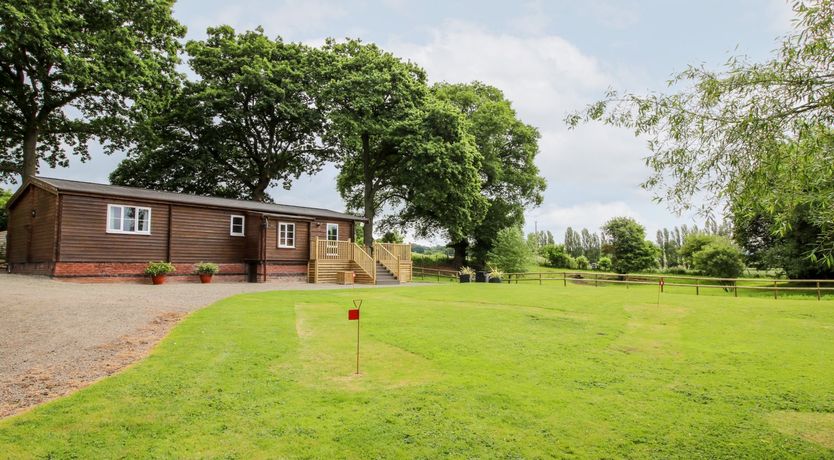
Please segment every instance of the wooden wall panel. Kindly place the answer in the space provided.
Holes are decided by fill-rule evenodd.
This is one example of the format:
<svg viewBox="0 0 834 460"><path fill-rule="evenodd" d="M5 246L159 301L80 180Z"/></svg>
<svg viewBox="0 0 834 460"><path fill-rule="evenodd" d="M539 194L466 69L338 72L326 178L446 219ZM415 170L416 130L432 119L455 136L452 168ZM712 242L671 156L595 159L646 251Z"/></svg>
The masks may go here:
<svg viewBox="0 0 834 460"><path fill-rule="evenodd" d="M35 263L50 262L54 261L56 232L55 232L58 197L54 194L37 187L30 186L10 210L9 219L7 259L11 263Z"/></svg>
<svg viewBox="0 0 834 460"><path fill-rule="evenodd" d="M210 209L175 205L172 208L172 242L171 253L173 262L197 262L202 261L220 263L242 262L246 254L247 236L230 236L230 221L232 215L245 215L245 212L238 211ZM246 216L247 225L254 216ZM246 225L248 231L250 226Z"/></svg>
<svg viewBox="0 0 834 460"><path fill-rule="evenodd" d="M266 256L268 260L308 260L310 252L310 239L309 235L310 227L310 222L307 220L298 220L270 217L266 235L267 235L266 242L267 254ZM279 223L295 223L295 248L278 248L278 237Z"/></svg>
<svg viewBox="0 0 834 460"><path fill-rule="evenodd" d="M344 221L333 219L323 219L321 218L311 223L310 238L313 239L317 237L321 239L326 239L326 229L328 223L335 223L339 224L339 240L347 241L348 239L353 240L353 232L352 234L353 224L351 221Z"/></svg>
<svg viewBox="0 0 834 460"><path fill-rule="evenodd" d="M108 198L74 195L63 195L60 254L59 259L66 262L81 261L100 262L146 262L154 260L164 260L167 256L168 204L158 204L115 198ZM116 204L147 207L151 208L151 235L116 234L107 233L107 204Z"/></svg>

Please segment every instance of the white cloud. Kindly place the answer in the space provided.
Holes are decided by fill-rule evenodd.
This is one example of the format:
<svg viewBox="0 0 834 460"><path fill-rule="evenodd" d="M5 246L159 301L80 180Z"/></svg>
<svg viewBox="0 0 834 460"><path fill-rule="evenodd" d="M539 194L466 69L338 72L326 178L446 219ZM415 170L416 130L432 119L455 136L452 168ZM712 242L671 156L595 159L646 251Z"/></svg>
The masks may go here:
<svg viewBox="0 0 834 460"><path fill-rule="evenodd" d="M527 37L505 34L494 34L470 24L459 22L448 22L442 27L433 31L431 40L427 44L393 43L389 47L395 54L408 58L424 67L433 81L465 82L478 80L501 88L526 119L541 122L560 122L564 112L584 103L589 93L598 94L613 82L593 57L584 54L567 40L555 35Z"/></svg>

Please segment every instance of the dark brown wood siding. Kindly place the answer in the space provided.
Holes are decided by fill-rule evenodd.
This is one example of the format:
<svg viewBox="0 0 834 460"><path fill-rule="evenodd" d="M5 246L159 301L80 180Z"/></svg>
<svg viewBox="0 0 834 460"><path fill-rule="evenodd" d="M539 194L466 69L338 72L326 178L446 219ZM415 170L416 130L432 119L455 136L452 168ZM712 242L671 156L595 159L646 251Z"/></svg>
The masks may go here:
<svg viewBox="0 0 834 460"><path fill-rule="evenodd" d="M38 263L54 261L55 250L58 197L53 193L35 186L29 186L17 200L10 210L9 219L7 259L11 263Z"/></svg>
<svg viewBox="0 0 834 460"><path fill-rule="evenodd" d="M334 219L324 219L320 218L311 224L310 236L311 240L316 238L325 239L327 238L327 233L326 229L328 223L335 223L339 225L339 240L345 241L350 239L353 240L352 228L353 224L351 221L338 220Z"/></svg>
<svg viewBox="0 0 834 460"><path fill-rule="evenodd" d="M60 260L68 262L86 261L105 262L146 262L154 260L165 260L167 255L168 219L168 205L143 202L117 198L109 198L74 195L63 195ZM116 204L151 208L151 216L150 235L119 234L107 233L107 204Z"/></svg>
<svg viewBox="0 0 834 460"><path fill-rule="evenodd" d="M246 218L246 240L244 258L250 260L261 259L261 229L262 215L254 214L249 213Z"/></svg>
<svg viewBox="0 0 834 460"><path fill-rule="evenodd" d="M269 223L266 241L267 253L266 258L269 260L308 260L310 252L309 237L309 226L310 222L307 220L295 220L288 218L269 218ZM295 223L295 248L278 248L278 239L279 223Z"/></svg>
<svg viewBox="0 0 834 460"><path fill-rule="evenodd" d="M242 215L246 217L245 228L245 233L252 230L247 224L254 218L241 211L221 210L173 205L172 210L172 238L171 259L176 262L197 262L202 261L218 263L225 263L242 262L245 257L247 240L246 236L230 236L230 224L232 215Z"/></svg>

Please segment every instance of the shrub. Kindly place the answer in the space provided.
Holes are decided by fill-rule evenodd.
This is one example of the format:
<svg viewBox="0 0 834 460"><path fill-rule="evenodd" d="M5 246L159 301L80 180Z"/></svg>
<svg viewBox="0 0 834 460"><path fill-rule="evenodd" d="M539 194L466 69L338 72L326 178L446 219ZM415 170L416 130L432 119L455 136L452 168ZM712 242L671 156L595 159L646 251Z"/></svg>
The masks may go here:
<svg viewBox="0 0 834 460"><path fill-rule="evenodd" d="M583 255L581 255L575 258L575 260L576 268L582 270L586 270L590 269L590 262L588 258Z"/></svg>
<svg viewBox="0 0 834 460"><path fill-rule="evenodd" d="M475 270L469 267L465 266L462 266L459 271L459 275L466 276L471 276L475 275Z"/></svg>
<svg viewBox="0 0 834 460"><path fill-rule="evenodd" d="M742 274L744 269L743 257L739 248L727 240L723 241L717 239L702 247L692 255L693 268L703 275L724 278L736 278Z"/></svg>
<svg viewBox="0 0 834 460"><path fill-rule="evenodd" d="M557 268L570 268L570 260L572 259L565 251L563 245L553 244L542 247L542 254L545 258L550 266Z"/></svg>
<svg viewBox="0 0 834 460"><path fill-rule="evenodd" d="M197 264L195 269L196 273L201 274L206 274L213 275L219 272L219 266L216 264L208 262L201 262Z"/></svg>
<svg viewBox="0 0 834 460"><path fill-rule="evenodd" d="M499 268L494 265L490 265L489 267L489 271L488 275L490 279L500 279L504 274Z"/></svg>
<svg viewBox="0 0 834 460"><path fill-rule="evenodd" d="M532 255L525 241L521 230L517 228L506 228L499 231L492 249L487 256L488 261L499 269L505 272L515 273L527 271L527 267L530 262Z"/></svg>
<svg viewBox="0 0 834 460"><path fill-rule="evenodd" d="M607 256L603 256L598 260L597 265L597 269L601 271L607 272L612 270L612 263L611 258Z"/></svg>
<svg viewBox="0 0 834 460"><path fill-rule="evenodd" d="M164 275L175 272L176 270L173 264L169 262L160 261L158 262L149 262L145 270L145 274L151 276L155 276Z"/></svg>

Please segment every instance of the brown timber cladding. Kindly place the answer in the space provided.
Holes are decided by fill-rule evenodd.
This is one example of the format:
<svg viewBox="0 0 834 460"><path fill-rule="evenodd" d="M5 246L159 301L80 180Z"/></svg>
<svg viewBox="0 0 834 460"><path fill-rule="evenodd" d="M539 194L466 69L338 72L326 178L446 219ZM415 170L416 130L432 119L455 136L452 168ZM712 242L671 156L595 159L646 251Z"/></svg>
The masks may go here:
<svg viewBox="0 0 834 460"><path fill-rule="evenodd" d="M36 187L30 187L10 210L8 236L8 251L7 258L9 263L41 263L53 261L55 252L56 218L58 199L57 195Z"/></svg>
<svg viewBox="0 0 834 460"><path fill-rule="evenodd" d="M112 261L127 262L146 262L154 260L167 260L168 219L168 205L131 200L72 195L67 194L62 197L63 202L61 232L60 262L108 262ZM151 218L150 235L118 234L107 233L107 204L116 204L151 208Z"/></svg>

